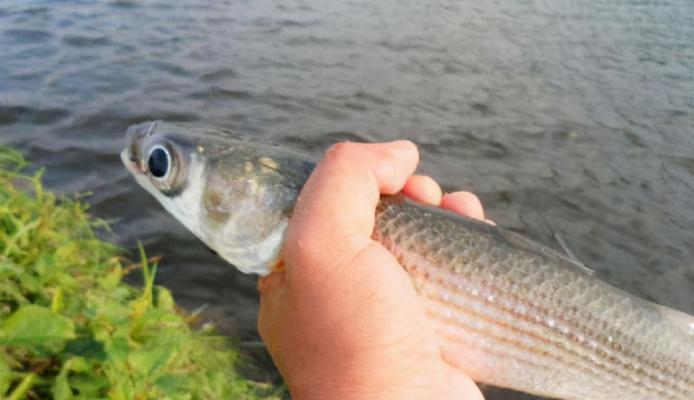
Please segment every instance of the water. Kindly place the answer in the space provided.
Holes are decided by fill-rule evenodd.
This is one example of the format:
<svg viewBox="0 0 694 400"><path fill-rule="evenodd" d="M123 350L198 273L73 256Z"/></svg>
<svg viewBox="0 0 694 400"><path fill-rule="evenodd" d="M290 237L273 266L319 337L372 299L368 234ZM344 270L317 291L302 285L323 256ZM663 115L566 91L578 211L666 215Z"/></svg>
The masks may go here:
<svg viewBox="0 0 694 400"><path fill-rule="evenodd" d="M33 161L47 167L47 185L61 193L90 192L93 214L113 221L114 240L131 249L140 238L151 254L164 254L158 282L171 288L182 305L194 309L206 303L208 315L218 320L226 333L245 340L255 340L256 291L254 278L239 274L212 255L136 185L117 159L127 125L156 118L223 126L296 147L315 155L337 140L387 140L406 137L419 143L423 159L421 170L436 177L448 189L469 189L480 195L492 220L553 245L556 231L580 259L608 281L648 299L694 314L694 64L694 3L689 0L640 1L634 0L519 0L514 2L451 0L385 1L290 0L279 2L256 0L193 2L153 1L38 1L0 0L0 142L17 146ZM489 399L518 398L506 391L490 391Z"/></svg>

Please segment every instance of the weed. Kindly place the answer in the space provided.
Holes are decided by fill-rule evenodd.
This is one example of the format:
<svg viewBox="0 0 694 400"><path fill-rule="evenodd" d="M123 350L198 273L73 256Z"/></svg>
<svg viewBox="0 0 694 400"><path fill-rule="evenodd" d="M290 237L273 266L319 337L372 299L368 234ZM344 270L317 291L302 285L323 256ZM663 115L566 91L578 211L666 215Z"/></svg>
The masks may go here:
<svg viewBox="0 0 694 400"><path fill-rule="evenodd" d="M141 247L141 266L145 287L135 288L121 281L126 271L116 246L98 239L95 228L105 225L87 215L85 204L75 200L59 199L41 186L41 171L30 175L23 172L27 164L20 154L8 148L0 148L0 397L11 399L118 399L262 399L278 398L274 387L243 379L234 371L240 357L226 339L209 330L191 328L177 308L169 290L154 284L157 266L149 263Z"/></svg>

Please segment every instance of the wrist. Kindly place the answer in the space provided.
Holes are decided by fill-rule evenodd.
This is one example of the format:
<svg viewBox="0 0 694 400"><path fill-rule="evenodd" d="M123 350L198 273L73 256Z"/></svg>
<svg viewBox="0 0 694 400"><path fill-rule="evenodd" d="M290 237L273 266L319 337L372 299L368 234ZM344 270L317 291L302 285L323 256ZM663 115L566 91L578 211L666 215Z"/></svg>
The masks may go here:
<svg viewBox="0 0 694 400"><path fill-rule="evenodd" d="M408 374L396 373L386 373L382 370L377 372L364 369L355 374L344 371L325 371L301 382L293 381L287 381L292 398L296 400L391 400L395 399L420 400L428 400L432 399L443 400L451 399L462 400L483 400L478 388L465 374L444 364L427 370L423 367L420 371L412 371Z"/></svg>

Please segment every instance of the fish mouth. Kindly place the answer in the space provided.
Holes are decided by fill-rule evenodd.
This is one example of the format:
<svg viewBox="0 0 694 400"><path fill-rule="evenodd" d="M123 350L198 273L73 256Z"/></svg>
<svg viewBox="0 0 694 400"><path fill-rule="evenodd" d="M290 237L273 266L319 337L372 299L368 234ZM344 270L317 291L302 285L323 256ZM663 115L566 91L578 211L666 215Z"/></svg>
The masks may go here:
<svg viewBox="0 0 694 400"><path fill-rule="evenodd" d="M146 122L131 126L126 130L126 138L127 146L120 154L122 162L133 175L140 175L144 174L146 170L144 166L139 162L138 157L141 153L141 147L144 141L149 137L153 135L158 126L161 121L157 120L156 121Z"/></svg>
<svg viewBox="0 0 694 400"><path fill-rule="evenodd" d="M126 168L134 175L139 175L144 174L144 170L138 162L133 158L128 150L124 149L120 154L121 159Z"/></svg>

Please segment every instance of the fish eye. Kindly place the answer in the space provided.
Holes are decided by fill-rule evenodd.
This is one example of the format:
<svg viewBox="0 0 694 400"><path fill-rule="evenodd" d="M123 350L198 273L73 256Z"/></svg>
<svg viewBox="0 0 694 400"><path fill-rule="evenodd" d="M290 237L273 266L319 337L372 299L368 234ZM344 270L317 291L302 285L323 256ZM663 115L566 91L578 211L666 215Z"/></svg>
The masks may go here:
<svg viewBox="0 0 694 400"><path fill-rule="evenodd" d="M148 168L151 175L158 179L165 178L169 174L171 167L171 159L170 154L168 150L161 146L155 146L150 152L148 163Z"/></svg>

